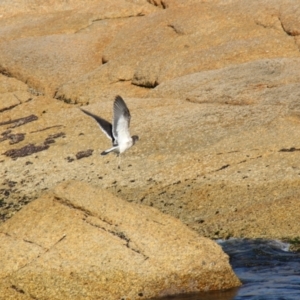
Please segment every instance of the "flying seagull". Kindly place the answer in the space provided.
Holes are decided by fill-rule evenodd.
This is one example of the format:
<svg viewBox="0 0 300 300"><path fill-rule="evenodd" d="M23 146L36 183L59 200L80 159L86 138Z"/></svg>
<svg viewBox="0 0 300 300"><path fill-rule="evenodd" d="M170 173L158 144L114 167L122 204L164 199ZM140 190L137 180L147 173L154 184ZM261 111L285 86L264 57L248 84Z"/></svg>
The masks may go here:
<svg viewBox="0 0 300 300"><path fill-rule="evenodd" d="M134 145L136 141L138 141L139 137L135 135L131 137L129 132L130 120L131 116L126 104L121 96L116 96L113 107L114 116L113 117L113 124L81 108L82 111L89 116L95 119L103 132L112 142L113 147L102 152L101 155L106 155L111 152L115 152L118 156Z"/></svg>

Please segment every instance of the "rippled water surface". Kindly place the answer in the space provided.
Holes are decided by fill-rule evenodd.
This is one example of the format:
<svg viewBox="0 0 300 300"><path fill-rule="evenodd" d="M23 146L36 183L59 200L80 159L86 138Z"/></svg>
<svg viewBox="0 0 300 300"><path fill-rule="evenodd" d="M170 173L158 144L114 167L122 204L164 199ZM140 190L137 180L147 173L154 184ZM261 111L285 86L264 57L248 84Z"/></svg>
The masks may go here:
<svg viewBox="0 0 300 300"><path fill-rule="evenodd" d="M277 241L255 240L243 240L233 239L219 242L223 249L230 257L230 261L235 273L239 277L243 284L240 288L224 291L201 293L190 295L175 296L162 298L156 300L218 300L300 300L300 253L287 252L288 245Z"/></svg>

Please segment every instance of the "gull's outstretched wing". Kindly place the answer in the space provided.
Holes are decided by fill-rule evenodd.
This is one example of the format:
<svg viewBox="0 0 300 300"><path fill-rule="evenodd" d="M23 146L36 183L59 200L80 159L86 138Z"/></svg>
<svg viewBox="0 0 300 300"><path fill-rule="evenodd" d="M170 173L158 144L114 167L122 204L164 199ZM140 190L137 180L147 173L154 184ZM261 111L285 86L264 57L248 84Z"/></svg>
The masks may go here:
<svg viewBox="0 0 300 300"><path fill-rule="evenodd" d="M113 135L112 130L112 124L104 119L89 112L81 108L80 108L84 113L96 120L100 128L107 137L111 140L112 140L113 144L115 144L115 140L116 140Z"/></svg>
<svg viewBox="0 0 300 300"><path fill-rule="evenodd" d="M119 145L128 141L132 139L131 138L129 130L130 122L130 117L131 119L130 113L124 101L120 96L116 96L114 103L114 116L112 129L112 133L114 137Z"/></svg>

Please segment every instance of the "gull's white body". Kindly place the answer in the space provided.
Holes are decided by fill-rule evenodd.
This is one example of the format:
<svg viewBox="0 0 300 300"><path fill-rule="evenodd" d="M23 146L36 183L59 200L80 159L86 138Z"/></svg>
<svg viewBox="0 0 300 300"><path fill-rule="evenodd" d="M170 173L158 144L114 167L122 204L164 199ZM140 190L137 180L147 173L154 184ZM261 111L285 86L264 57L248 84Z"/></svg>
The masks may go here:
<svg viewBox="0 0 300 300"><path fill-rule="evenodd" d="M111 152L117 153L118 155L124 152L134 145L137 140L138 140L138 136L130 136L129 128L130 124L130 117L131 119L130 113L123 99L119 96L116 96L114 103L114 112L113 123L111 124L107 121L82 109L81 110L88 115L94 118L97 122L101 129L105 134L113 143L113 147L102 152L101 155L105 155Z"/></svg>

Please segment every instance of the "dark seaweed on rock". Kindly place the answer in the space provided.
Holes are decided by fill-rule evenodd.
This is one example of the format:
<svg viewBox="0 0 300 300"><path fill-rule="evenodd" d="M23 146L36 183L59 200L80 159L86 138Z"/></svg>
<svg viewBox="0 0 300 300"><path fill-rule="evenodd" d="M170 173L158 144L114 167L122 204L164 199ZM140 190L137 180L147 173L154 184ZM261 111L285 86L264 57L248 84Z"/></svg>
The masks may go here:
<svg viewBox="0 0 300 300"><path fill-rule="evenodd" d="M48 136L44 142L45 145L52 144L50 143L55 143L55 139L61 137L65 137L65 133L64 132L60 132L60 133L53 134Z"/></svg>
<svg viewBox="0 0 300 300"><path fill-rule="evenodd" d="M9 128L14 128L25 124L36 120L38 119L38 117L34 115L29 115L29 116L12 120L3 122L0 122L0 126L11 124L14 124Z"/></svg>
<svg viewBox="0 0 300 300"><path fill-rule="evenodd" d="M9 143L11 144L15 144L20 142L24 140L25 136L25 133L19 133L15 134L11 134L7 137L11 140L10 141Z"/></svg>
<svg viewBox="0 0 300 300"><path fill-rule="evenodd" d="M58 132L60 133L53 134L48 137L49 138L53 139L52 138L54 139L60 137L65 137L65 133L63 132Z"/></svg>
<svg viewBox="0 0 300 300"><path fill-rule="evenodd" d="M65 133L61 132L51 135L49 135L41 145L29 144L19 149L11 149L3 153L5 155L14 159L21 157L28 156L34 153L46 150L50 147L49 144L54 143L55 143L55 139L59 137L65 137ZM10 131L6 131L7 135L2 139L0 139L0 142L5 139L9 139L11 140L10 144L14 144L24 139L25 134L10 134Z"/></svg>
<svg viewBox="0 0 300 300"><path fill-rule="evenodd" d="M49 145L44 145L46 144L35 146L37 145L31 144L29 144L19 149L11 149L3 153L5 155L14 159L20 157L22 157L30 155L34 153L39 152L45 150L49 148Z"/></svg>
<svg viewBox="0 0 300 300"><path fill-rule="evenodd" d="M92 155L93 151L93 149L89 149L87 150L78 152L76 155L76 158L79 159L86 157L88 157Z"/></svg>
<svg viewBox="0 0 300 300"><path fill-rule="evenodd" d="M0 138L0 142L4 141L9 139L11 141L8 143L12 144L15 144L19 142L24 140L25 136L25 133L21 133L11 134L11 130L8 130L0 134L4 137Z"/></svg>

